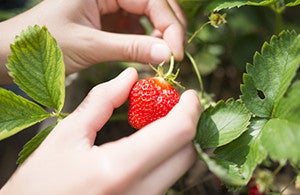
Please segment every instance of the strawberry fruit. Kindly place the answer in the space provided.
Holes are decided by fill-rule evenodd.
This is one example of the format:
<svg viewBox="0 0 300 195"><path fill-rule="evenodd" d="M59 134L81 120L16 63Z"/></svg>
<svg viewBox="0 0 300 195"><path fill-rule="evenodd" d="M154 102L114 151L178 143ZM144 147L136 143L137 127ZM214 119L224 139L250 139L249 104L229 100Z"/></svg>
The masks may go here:
<svg viewBox="0 0 300 195"><path fill-rule="evenodd" d="M179 85L175 80L178 74L178 70L176 74L172 74L173 64L172 59L170 68L167 74L162 74L161 63L158 70L154 69L157 73L157 76L138 80L133 86L130 92L129 97L129 103L128 120L130 125L135 129L139 129L156 120L167 115L170 110L178 103L180 96L178 92L172 85L173 84Z"/></svg>
<svg viewBox="0 0 300 195"><path fill-rule="evenodd" d="M132 127L139 129L152 122L168 114L169 111L178 103L179 99L179 94L176 89L166 82L163 78L159 77L153 77L151 78L142 79L136 82L130 92L129 97L129 107L128 120Z"/></svg>

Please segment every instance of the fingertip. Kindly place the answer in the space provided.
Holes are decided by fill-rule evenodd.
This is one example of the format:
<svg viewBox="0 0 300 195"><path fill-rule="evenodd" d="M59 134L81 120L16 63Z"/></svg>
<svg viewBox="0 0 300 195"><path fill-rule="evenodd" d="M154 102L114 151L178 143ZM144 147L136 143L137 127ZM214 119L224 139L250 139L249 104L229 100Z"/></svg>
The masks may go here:
<svg viewBox="0 0 300 195"><path fill-rule="evenodd" d="M127 68L117 76L117 79L121 80L132 77L133 78L137 78L138 76L137 70L136 69L132 67L129 67Z"/></svg>
<svg viewBox="0 0 300 195"><path fill-rule="evenodd" d="M171 56L171 51L167 45L162 43L156 43L151 46L150 57L152 62L155 63L160 63L164 61L169 61L169 60Z"/></svg>
<svg viewBox="0 0 300 195"><path fill-rule="evenodd" d="M200 105L200 101L199 96L197 92L198 91L196 91L192 89L188 89L190 90L186 90L181 96L182 97L180 98L185 100L183 101L190 102L196 105L196 107L200 107L198 108L202 107Z"/></svg>
<svg viewBox="0 0 300 195"><path fill-rule="evenodd" d="M153 63L157 64L163 62L169 62L172 55L173 55L176 61L180 61L182 60L184 56L183 51L183 46L178 45L175 47L173 46L172 48L170 44L160 43L155 43L151 46L150 53L150 59L151 63Z"/></svg>
<svg viewBox="0 0 300 195"><path fill-rule="evenodd" d="M187 116L187 120L190 119L196 124L200 116L201 110L201 106L198 94L195 90L191 90L191 89L186 91L181 95L179 103L176 105L172 111L172 112L176 113L173 115L182 115L183 111L185 116L186 118Z"/></svg>

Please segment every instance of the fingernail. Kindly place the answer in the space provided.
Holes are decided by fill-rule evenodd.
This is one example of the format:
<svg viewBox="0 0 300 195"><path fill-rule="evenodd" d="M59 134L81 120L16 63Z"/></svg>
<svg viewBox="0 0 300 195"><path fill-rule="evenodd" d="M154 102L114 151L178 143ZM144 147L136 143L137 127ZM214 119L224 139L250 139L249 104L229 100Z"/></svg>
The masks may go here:
<svg viewBox="0 0 300 195"><path fill-rule="evenodd" d="M171 54L170 50L168 46L164 44L154 44L151 48L151 58L153 62L160 63L160 62L168 60L170 58Z"/></svg>

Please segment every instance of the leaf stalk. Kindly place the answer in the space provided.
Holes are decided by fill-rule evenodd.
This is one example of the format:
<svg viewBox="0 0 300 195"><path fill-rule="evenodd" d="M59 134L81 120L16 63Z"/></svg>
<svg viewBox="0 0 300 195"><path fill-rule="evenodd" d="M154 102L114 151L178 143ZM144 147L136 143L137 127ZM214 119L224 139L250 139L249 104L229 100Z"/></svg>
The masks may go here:
<svg viewBox="0 0 300 195"><path fill-rule="evenodd" d="M202 96L204 96L204 91L205 91L203 82L200 72L196 63L194 59L191 54L187 51L185 51L186 56L187 56L191 63L195 72L199 83L200 89Z"/></svg>

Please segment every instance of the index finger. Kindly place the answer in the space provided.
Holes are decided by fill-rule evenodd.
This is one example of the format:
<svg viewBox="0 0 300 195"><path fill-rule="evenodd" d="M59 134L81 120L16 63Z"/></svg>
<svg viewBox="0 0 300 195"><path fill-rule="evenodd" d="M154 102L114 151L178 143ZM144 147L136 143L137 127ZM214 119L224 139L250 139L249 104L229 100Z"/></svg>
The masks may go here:
<svg viewBox="0 0 300 195"><path fill-rule="evenodd" d="M138 0L140 1L132 0L119 0L119 6L129 12L136 14L144 14L148 16L153 25L155 30L157 30L162 33L162 37L166 42L170 48L176 60L181 60L184 54L183 50L184 40L184 26L179 21L185 21L181 13L176 16L172 7L176 7L177 12L179 7L174 5L175 3L173 2L171 7L168 2L169 1L163 0ZM176 18L180 16L182 18Z"/></svg>

